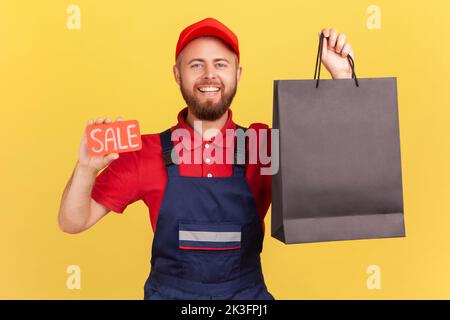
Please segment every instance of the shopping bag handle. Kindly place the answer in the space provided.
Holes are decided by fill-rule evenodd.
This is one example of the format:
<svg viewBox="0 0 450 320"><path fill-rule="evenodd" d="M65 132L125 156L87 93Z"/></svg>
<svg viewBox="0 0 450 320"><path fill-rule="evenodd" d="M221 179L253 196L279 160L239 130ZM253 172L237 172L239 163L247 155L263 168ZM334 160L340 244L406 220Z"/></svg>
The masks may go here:
<svg viewBox="0 0 450 320"><path fill-rule="evenodd" d="M321 33L319 43L318 52L316 60L315 72L314 77L315 81L317 76L316 87L317 89L319 86L320 74L322 61L322 57L323 43L324 35L325 34ZM359 84L358 79L355 72L355 66L353 58L348 53L347 57L352 70L352 79L354 79L356 86L359 87Z"/></svg>

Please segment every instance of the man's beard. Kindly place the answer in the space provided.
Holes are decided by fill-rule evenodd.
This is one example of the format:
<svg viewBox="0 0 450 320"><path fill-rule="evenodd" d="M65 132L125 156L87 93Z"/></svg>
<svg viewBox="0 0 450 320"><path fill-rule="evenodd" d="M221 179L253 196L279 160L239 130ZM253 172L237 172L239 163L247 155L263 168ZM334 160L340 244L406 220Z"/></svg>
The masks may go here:
<svg viewBox="0 0 450 320"><path fill-rule="evenodd" d="M180 89L183 97L193 115L200 120L209 121L214 121L218 119L225 114L230 106L233 100L236 93L237 87L236 81L230 91L226 92L224 87L220 84L211 82L206 82L198 85L209 85L216 86L220 87L220 95L221 93L220 101L216 102L213 102L212 99L206 99L206 101L202 102L194 95L196 94L191 94L183 85L181 78L180 80ZM194 90L198 90L196 84Z"/></svg>

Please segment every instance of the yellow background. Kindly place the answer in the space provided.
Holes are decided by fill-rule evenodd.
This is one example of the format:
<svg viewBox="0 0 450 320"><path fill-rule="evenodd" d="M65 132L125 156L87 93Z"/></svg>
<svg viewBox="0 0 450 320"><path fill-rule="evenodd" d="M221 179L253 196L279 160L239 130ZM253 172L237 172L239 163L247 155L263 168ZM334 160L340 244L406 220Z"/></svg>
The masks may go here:
<svg viewBox="0 0 450 320"><path fill-rule="evenodd" d="M355 51L356 70L359 77L397 76L398 80L406 233L406 238L286 245L270 237L270 212L266 219L267 229L262 258L268 288L277 299L339 299L450 298L450 210L449 85L450 64L449 60L450 2L446 0L414 1L361 0L295 1L195 1L105 0L43 1L1 0L0 5L0 52L1 160L0 298L51 299L142 299L143 285L149 271L149 260L152 237L147 208L141 201L129 207L123 215L110 214L87 232L76 235L63 234L57 227L57 212L62 191L73 169L83 128L88 118L121 116L127 119L139 119L142 133L156 133L175 123L177 112L185 105L172 75L175 45L180 31L189 24L209 16L215 17L229 26L239 36L242 58L243 74L233 106L235 121L243 126L257 121L271 124L273 79L312 79L319 33L322 27L333 27L346 34ZM382 30L369 30L366 25L367 6L377 4L382 10ZM81 9L81 30L68 30L66 7L76 3ZM368 266L373 264L381 267L381 290L368 290L366 283ZM66 286L68 265L79 265L81 269L81 290L69 290Z"/></svg>

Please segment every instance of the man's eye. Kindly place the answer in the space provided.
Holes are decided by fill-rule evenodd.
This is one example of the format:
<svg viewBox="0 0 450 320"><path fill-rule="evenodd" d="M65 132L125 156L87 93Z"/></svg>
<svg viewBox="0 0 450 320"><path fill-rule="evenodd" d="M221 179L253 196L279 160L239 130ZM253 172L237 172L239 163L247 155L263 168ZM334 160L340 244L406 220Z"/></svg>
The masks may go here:
<svg viewBox="0 0 450 320"><path fill-rule="evenodd" d="M196 68L200 67L200 64L196 63L198 64L193 64L192 63L191 68Z"/></svg>
<svg viewBox="0 0 450 320"><path fill-rule="evenodd" d="M216 65L221 68L223 68L227 66L226 64L222 63L217 63Z"/></svg>

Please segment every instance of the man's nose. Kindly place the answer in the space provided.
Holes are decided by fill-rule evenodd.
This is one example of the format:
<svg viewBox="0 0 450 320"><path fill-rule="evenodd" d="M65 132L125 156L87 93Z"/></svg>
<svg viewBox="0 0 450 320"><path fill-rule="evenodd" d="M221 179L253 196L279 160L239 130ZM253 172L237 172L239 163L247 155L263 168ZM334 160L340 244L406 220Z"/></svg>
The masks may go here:
<svg viewBox="0 0 450 320"><path fill-rule="evenodd" d="M204 79L215 79L216 77L216 71L213 65L206 64L204 70L204 76L203 74Z"/></svg>

